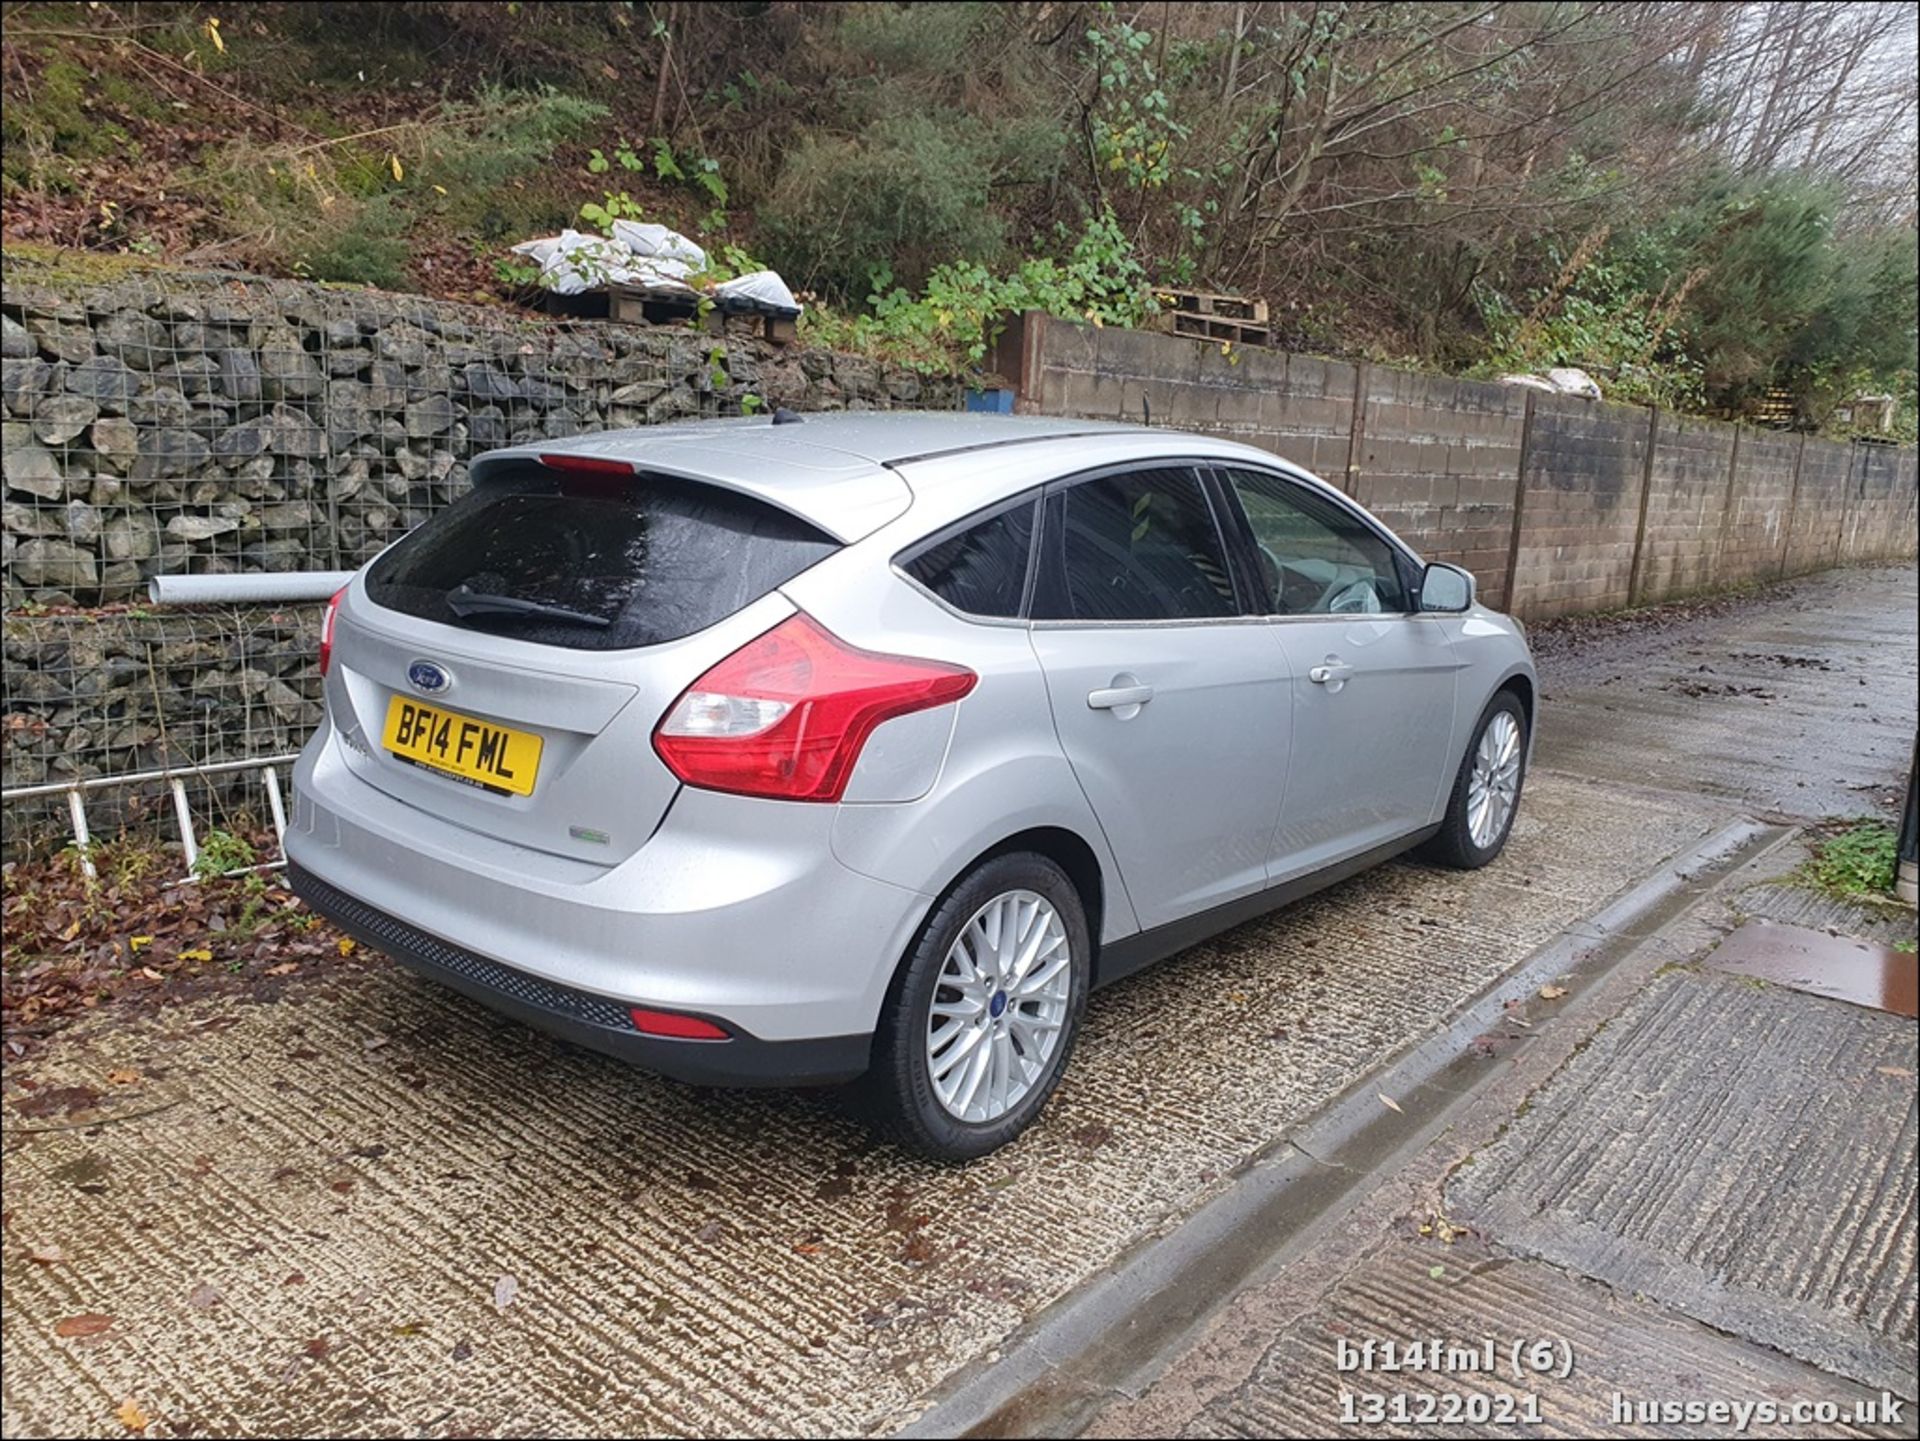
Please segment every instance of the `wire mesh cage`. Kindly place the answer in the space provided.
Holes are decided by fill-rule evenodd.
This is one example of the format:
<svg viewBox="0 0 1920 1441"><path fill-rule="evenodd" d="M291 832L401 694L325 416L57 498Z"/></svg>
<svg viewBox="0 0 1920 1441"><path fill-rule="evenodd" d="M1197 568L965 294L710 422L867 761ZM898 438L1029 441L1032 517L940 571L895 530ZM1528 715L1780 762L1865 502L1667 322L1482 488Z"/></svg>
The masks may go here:
<svg viewBox="0 0 1920 1441"><path fill-rule="evenodd" d="M81 787L87 828L96 835L179 825L178 806L190 806L196 833L256 826L272 817L258 765L287 762L321 716L320 681L314 662L321 608L309 606L153 614L134 609L55 615L14 614L4 619L4 681L0 681L0 758L5 762L8 854L34 854L73 840L74 809L67 792Z"/></svg>
<svg viewBox="0 0 1920 1441"><path fill-rule="evenodd" d="M69 791L79 785L94 829L169 821L189 801L208 825L224 806L257 806L263 781L248 762L296 751L319 716L315 610L285 607L156 615L142 609L150 577L354 569L463 492L470 459L495 446L692 418L797 408L958 407L961 389L863 358L771 345L758 334L533 316L497 308L227 274L131 273L90 284L8 257L1 275L5 495L0 568L6 615L6 679L0 687L0 743L10 856L67 835L74 822ZM153 773L160 781L106 784ZM174 780L192 777L185 803Z"/></svg>

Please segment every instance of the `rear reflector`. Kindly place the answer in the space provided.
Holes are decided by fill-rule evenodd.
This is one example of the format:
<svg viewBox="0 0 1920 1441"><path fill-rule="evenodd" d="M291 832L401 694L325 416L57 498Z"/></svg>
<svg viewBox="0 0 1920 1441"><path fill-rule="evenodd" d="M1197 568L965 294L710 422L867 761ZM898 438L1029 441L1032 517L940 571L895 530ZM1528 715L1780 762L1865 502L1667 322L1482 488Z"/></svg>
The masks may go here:
<svg viewBox="0 0 1920 1441"><path fill-rule="evenodd" d="M712 1023L691 1016L639 1008L630 1008L630 1015L635 1028L645 1034L678 1039L709 1040L731 1040L728 1032Z"/></svg>
<svg viewBox="0 0 1920 1441"><path fill-rule="evenodd" d="M655 750L679 779L690 786L759 797L833 803L840 800L869 735L886 720L959 700L973 689L979 678L971 670L944 662L865 651L842 641L804 613L795 614L719 662L693 683L656 727Z"/></svg>

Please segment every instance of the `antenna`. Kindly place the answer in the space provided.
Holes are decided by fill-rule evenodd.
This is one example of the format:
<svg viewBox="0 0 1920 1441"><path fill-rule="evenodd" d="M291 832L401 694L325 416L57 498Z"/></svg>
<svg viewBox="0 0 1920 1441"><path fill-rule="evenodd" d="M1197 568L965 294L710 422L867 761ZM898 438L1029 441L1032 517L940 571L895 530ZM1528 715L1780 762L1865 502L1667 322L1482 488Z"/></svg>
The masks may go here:
<svg viewBox="0 0 1920 1441"><path fill-rule="evenodd" d="M1150 427L1152 423L1149 397L1143 389L1142 397L1143 425Z"/></svg>

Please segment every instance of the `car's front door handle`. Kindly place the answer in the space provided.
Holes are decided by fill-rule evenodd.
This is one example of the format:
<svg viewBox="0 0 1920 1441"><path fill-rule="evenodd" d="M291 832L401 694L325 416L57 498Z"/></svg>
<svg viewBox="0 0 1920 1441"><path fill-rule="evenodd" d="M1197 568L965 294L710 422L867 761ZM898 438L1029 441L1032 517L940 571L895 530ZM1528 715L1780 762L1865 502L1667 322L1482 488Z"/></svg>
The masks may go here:
<svg viewBox="0 0 1920 1441"><path fill-rule="evenodd" d="M1090 708L1108 710L1131 706L1136 707L1148 703L1154 696L1153 686L1144 684L1097 689L1088 694L1087 703Z"/></svg>
<svg viewBox="0 0 1920 1441"><path fill-rule="evenodd" d="M1323 663L1312 667L1307 674L1312 683L1338 688L1351 675L1353 667L1345 663L1332 658Z"/></svg>

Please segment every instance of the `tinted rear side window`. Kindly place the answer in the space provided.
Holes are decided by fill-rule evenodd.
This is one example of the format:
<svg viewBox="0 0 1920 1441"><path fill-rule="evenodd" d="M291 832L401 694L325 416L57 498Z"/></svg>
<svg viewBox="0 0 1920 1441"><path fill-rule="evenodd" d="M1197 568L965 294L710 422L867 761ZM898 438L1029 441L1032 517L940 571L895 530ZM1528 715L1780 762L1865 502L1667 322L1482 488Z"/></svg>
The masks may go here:
<svg viewBox="0 0 1920 1441"><path fill-rule="evenodd" d="M1018 618L1023 600L1038 499L1018 504L934 544L903 563L902 570L958 611L983 618Z"/></svg>
<svg viewBox="0 0 1920 1441"><path fill-rule="evenodd" d="M1238 609L1220 535L1199 482L1190 470L1168 468L1109 475L1077 483L1049 499L1045 560L1033 604L1033 618L1096 621L1149 621L1232 616Z"/></svg>
<svg viewBox="0 0 1920 1441"><path fill-rule="evenodd" d="M492 481L447 508L379 558L368 571L367 592L377 604L428 620L563 647L592 650L624 649L673 641L712 625L774 589L837 549L836 542L809 524L771 505L716 487L658 475L637 475L632 481L566 477L530 466L524 473ZM531 603L573 613L576 618L497 613L481 608L474 597Z"/></svg>

